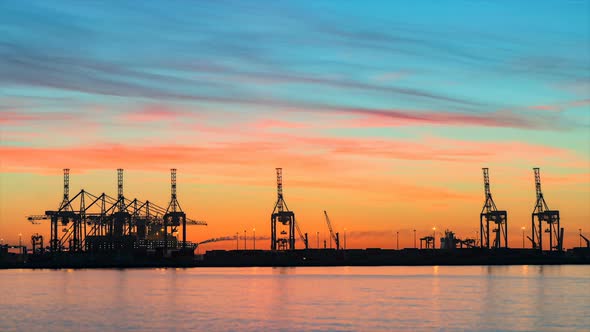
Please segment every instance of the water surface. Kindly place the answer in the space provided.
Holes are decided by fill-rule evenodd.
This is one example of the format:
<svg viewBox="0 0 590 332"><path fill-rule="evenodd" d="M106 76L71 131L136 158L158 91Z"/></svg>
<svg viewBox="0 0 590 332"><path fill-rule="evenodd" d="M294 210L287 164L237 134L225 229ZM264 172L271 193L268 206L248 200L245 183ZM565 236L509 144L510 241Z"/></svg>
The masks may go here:
<svg viewBox="0 0 590 332"><path fill-rule="evenodd" d="M590 266L503 266L435 267L330 267L250 268L35 270L0 270L0 330L5 331L263 331L429 331L433 330L458 331L584 331L590 326Z"/></svg>

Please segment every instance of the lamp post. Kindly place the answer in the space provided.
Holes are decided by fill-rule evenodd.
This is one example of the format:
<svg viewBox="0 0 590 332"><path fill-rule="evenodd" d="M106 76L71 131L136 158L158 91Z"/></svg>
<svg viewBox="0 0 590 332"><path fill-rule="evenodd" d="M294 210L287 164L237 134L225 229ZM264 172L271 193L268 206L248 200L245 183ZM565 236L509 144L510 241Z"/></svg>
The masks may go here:
<svg viewBox="0 0 590 332"><path fill-rule="evenodd" d="M524 226L520 229L522 229L522 247L524 250L525 246L525 228Z"/></svg>
<svg viewBox="0 0 590 332"><path fill-rule="evenodd" d="M346 228L344 228L344 250L346 250Z"/></svg>
<svg viewBox="0 0 590 332"><path fill-rule="evenodd" d="M318 249L320 249L319 234L319 230L317 233L316 231L317 246Z"/></svg>
<svg viewBox="0 0 590 332"><path fill-rule="evenodd" d="M246 240L247 242L247 237L246 230L244 230L244 250L248 249L245 247L247 247L247 243Z"/></svg>
<svg viewBox="0 0 590 332"><path fill-rule="evenodd" d="M399 250L399 231L397 231L396 234L396 249Z"/></svg>
<svg viewBox="0 0 590 332"><path fill-rule="evenodd" d="M253 250L257 250L255 248L256 237L255 232L255 228L253 228Z"/></svg>
<svg viewBox="0 0 590 332"><path fill-rule="evenodd" d="M239 234L240 233L236 232L236 250L239 250Z"/></svg>
<svg viewBox="0 0 590 332"><path fill-rule="evenodd" d="M416 249L417 248L416 245L416 229L413 230L414 234L414 248Z"/></svg>

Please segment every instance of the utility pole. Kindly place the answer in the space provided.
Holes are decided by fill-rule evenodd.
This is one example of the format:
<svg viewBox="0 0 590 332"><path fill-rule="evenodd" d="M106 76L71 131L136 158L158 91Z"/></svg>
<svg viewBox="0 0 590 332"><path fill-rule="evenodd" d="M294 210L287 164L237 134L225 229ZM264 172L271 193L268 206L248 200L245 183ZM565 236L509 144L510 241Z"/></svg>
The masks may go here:
<svg viewBox="0 0 590 332"><path fill-rule="evenodd" d="M346 249L346 228L344 228L344 249Z"/></svg>
<svg viewBox="0 0 590 332"><path fill-rule="evenodd" d="M414 234L414 248L416 249L417 248L416 245L416 229L413 230Z"/></svg>

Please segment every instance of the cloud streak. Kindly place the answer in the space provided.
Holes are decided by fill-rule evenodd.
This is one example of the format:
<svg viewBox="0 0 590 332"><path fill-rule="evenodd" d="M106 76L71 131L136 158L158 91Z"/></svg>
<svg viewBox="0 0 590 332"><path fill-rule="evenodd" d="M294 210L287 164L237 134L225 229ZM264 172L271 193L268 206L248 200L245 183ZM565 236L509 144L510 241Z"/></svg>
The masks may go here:
<svg viewBox="0 0 590 332"><path fill-rule="evenodd" d="M345 157L398 160L455 162L511 161L526 158L536 160L538 155L551 155L555 158L566 160L579 160L569 150L539 145L534 145L518 142L478 142L462 141L431 137L419 141L411 140L358 139L346 138L297 136L281 134L260 134L259 139L243 142L213 142L203 145L140 145L98 144L90 146L44 147L0 146L0 151L4 157L3 168L12 170L21 168L42 169L59 169L65 164L72 168L87 169L110 169L122 166L139 169L160 169L175 165L240 165L244 167L276 163L277 160L291 160L306 169L318 168L326 170L339 162L338 158ZM356 163L365 163L360 158Z"/></svg>

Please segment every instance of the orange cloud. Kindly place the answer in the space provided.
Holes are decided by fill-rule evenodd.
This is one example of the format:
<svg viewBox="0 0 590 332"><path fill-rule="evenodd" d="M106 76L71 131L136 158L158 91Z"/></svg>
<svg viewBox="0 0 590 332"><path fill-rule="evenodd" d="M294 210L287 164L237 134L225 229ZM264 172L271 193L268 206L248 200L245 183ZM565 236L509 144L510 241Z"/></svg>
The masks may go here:
<svg viewBox="0 0 590 332"><path fill-rule="evenodd" d="M433 137L429 137L419 140L392 140L369 138L349 138L318 136L301 136L271 133L259 133L250 137L251 141L211 142L198 145L147 145L97 144L91 146L41 147L1 146L0 151L3 156L2 167L6 169L35 168L56 169L68 164L70 168L91 169L108 169L122 166L139 169L157 169L171 165L199 165L203 164L252 166L264 163L275 163L280 164L287 161L291 164L301 166L306 169L315 168L328 169L327 165L343 161L339 158L354 157L357 161L346 159L353 165L362 165L370 162L359 157L398 160L428 160L454 162L483 162L521 160L537 161L539 155L551 155L556 161L580 159L573 152L564 149L518 142L463 141Z"/></svg>

